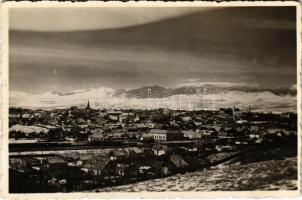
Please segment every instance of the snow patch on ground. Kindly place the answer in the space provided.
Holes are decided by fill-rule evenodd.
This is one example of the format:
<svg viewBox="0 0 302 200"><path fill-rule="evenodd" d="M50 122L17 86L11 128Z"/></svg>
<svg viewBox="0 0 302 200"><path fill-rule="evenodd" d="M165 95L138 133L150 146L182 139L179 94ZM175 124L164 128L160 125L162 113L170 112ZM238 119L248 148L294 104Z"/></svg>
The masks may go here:
<svg viewBox="0 0 302 200"><path fill-rule="evenodd" d="M31 125L33 126L28 126L17 124L9 128L10 133L11 132L13 131L25 133L46 133L49 131L47 128L39 127L41 126L37 126Z"/></svg>
<svg viewBox="0 0 302 200"><path fill-rule="evenodd" d="M178 174L174 176L150 180L127 185L97 189L93 192L153 192L180 191L178 192L187 191L243 191L266 190L297 190L297 157L281 160L276 160L266 161L220 169L182 174Z"/></svg>

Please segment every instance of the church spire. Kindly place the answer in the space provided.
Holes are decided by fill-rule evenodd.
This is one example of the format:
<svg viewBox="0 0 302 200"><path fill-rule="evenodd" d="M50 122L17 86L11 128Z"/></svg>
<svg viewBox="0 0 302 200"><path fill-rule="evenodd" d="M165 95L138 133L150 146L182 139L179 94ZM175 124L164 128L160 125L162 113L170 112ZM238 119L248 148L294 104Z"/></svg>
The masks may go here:
<svg viewBox="0 0 302 200"><path fill-rule="evenodd" d="M89 99L87 105L86 110L90 110L91 108L90 109L90 104Z"/></svg>

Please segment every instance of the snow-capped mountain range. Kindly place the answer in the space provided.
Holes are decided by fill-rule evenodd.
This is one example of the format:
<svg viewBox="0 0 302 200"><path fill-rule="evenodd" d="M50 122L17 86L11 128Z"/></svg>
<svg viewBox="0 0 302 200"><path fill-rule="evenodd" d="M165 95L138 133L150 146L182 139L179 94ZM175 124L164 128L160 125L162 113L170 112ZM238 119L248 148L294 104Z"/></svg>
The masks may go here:
<svg viewBox="0 0 302 200"><path fill-rule="evenodd" d="M131 90L117 90L110 88L103 87L95 89L76 90L65 92L53 91L41 94L32 94L12 91L10 92L9 105L12 107L19 107L37 109L67 108L71 106L85 107L89 100L91 106L95 108L122 108L126 109L131 108L135 109L164 108L191 110L204 108L205 109L215 109L225 107L238 107L242 109L250 109L256 111L296 112L297 99L295 90L287 90L283 89L275 90L263 90L252 87L235 87L237 88L229 87L224 88L211 85L204 85L201 87L188 87L166 88L158 86L143 87Z"/></svg>

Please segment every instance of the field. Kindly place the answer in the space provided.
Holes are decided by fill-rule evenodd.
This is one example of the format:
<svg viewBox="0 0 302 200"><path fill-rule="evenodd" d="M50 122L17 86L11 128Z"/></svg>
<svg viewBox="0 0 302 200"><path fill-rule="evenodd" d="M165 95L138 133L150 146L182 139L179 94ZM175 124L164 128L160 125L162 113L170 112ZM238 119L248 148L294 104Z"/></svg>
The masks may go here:
<svg viewBox="0 0 302 200"><path fill-rule="evenodd" d="M226 168L215 169L207 171L202 171L183 174L178 174L174 176L146 181L122 186L110 187L94 190L94 192L139 192L144 191L153 192L176 191L237 191L260 190L297 190L297 157L289 158L282 160L275 160L265 161Z"/></svg>

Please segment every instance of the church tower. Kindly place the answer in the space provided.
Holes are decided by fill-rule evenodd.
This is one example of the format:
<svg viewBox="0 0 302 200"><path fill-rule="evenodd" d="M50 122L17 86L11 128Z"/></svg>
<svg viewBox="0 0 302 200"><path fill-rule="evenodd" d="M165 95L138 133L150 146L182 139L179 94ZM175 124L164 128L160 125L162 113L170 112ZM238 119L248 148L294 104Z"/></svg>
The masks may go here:
<svg viewBox="0 0 302 200"><path fill-rule="evenodd" d="M89 99L87 105L86 110L90 110L91 109Z"/></svg>

